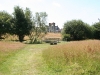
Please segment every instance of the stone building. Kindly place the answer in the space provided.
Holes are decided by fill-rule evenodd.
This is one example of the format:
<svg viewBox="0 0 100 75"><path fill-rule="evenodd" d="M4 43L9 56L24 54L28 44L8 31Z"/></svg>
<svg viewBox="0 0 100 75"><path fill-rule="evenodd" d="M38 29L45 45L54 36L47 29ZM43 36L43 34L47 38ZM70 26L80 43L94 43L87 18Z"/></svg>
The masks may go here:
<svg viewBox="0 0 100 75"><path fill-rule="evenodd" d="M53 23L49 23L49 26L47 26L47 31L49 32L58 33L62 31L60 29L57 25L56 27L54 21Z"/></svg>

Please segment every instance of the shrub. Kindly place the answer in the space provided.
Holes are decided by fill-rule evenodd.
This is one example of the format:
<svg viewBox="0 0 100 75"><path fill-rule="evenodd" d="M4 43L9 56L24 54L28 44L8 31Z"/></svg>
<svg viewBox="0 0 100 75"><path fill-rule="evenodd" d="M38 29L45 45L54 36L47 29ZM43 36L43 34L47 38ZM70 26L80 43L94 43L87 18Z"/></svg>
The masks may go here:
<svg viewBox="0 0 100 75"><path fill-rule="evenodd" d="M63 39L62 37L63 41L70 41L71 39L70 34L63 34Z"/></svg>

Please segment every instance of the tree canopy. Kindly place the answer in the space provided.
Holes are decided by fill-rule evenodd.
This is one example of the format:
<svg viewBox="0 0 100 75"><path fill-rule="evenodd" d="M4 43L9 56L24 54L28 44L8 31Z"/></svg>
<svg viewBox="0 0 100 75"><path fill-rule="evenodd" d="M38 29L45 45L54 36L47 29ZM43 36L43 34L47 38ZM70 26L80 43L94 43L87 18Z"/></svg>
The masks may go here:
<svg viewBox="0 0 100 75"><path fill-rule="evenodd" d="M96 39L100 39L100 22L96 22L98 23L93 24L94 30L94 38Z"/></svg>
<svg viewBox="0 0 100 75"><path fill-rule="evenodd" d="M28 11L30 11L27 7L25 13L24 10L18 6L17 6L15 7L14 8L14 15L15 25L14 23L15 34L18 35L20 42L22 42L24 38L25 35L29 35L29 33L31 29L32 24L30 20L30 12Z"/></svg>
<svg viewBox="0 0 100 75"><path fill-rule="evenodd" d="M25 7L27 8L25 10L19 6L15 6L14 9L14 10L13 14L9 14L8 12L4 11L0 11L0 38L7 33L13 34L17 35L20 42L22 42L23 41L25 36L28 35L30 40L31 40L31 43L35 43L39 40L40 41L42 37L46 34L47 30L46 22L47 18L47 16L48 16L46 12L36 12L34 16L33 15L29 8ZM70 20L72 21L68 21L64 23L63 32L63 40L66 40L67 37L67 40L76 40L91 39L89 38L96 39L100 39L100 22L98 22L94 24L91 27L90 25L86 23L81 20Z"/></svg>
<svg viewBox="0 0 100 75"><path fill-rule="evenodd" d="M0 39L1 37L1 36L7 33L10 33L11 29L11 24L12 16L8 13L5 11L0 11Z"/></svg>
<svg viewBox="0 0 100 75"><path fill-rule="evenodd" d="M66 34L70 34L71 39L74 40L80 40L88 38L91 36L91 30L90 26L86 23L82 22L84 21L78 20L71 20L73 21L69 21L64 24L64 29L63 33Z"/></svg>

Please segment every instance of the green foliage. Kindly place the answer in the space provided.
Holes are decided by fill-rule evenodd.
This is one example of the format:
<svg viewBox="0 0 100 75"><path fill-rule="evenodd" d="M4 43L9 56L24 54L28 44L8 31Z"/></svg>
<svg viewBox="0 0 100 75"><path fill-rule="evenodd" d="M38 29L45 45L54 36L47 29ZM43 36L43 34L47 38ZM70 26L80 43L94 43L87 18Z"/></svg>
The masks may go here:
<svg viewBox="0 0 100 75"><path fill-rule="evenodd" d="M18 35L20 43L21 42L22 42L24 38L25 35L29 35L29 33L31 29L32 23L31 25L30 18L30 13L29 15L30 11L27 7L25 13L24 10L18 6L17 6L15 7L14 8L14 15L15 25L14 23L15 34Z"/></svg>
<svg viewBox="0 0 100 75"><path fill-rule="evenodd" d="M93 24L94 30L94 38L96 39L100 39L100 22Z"/></svg>
<svg viewBox="0 0 100 75"><path fill-rule="evenodd" d="M70 34L63 34L63 41L70 41L71 39Z"/></svg>
<svg viewBox="0 0 100 75"><path fill-rule="evenodd" d="M17 35L19 39L19 40L21 43L24 39L25 35L28 35L30 39L30 43L33 43L35 40L36 38L39 42L40 41L42 40L42 36L43 38L47 32L46 26L47 14L46 12L36 12L34 17L32 14L32 13L29 8L26 7L25 11L24 9L19 6L15 6L14 9L13 16L8 13L5 11L0 11L0 38L3 39L2 36L5 36L6 33L9 33L13 35ZM81 20L71 20L73 21L68 21L64 24L63 33L62 32L63 36L63 40L65 40L67 37L68 42L70 40L76 40L91 39L91 38L94 39L100 39L100 22L98 22L94 24L91 26L90 26L86 23L85 23Z"/></svg>
<svg viewBox="0 0 100 75"><path fill-rule="evenodd" d="M71 20L73 21L69 21L64 24L64 31L62 31L66 34L70 34L71 38L74 40L80 40L88 38L92 37L91 36L91 29L89 25L80 20Z"/></svg>
<svg viewBox="0 0 100 75"><path fill-rule="evenodd" d="M28 28L31 29L32 27L32 21L33 17L32 13L29 8L26 8L25 13L25 17L26 19L28 24Z"/></svg>
<svg viewBox="0 0 100 75"><path fill-rule="evenodd" d="M11 29L11 24L12 16L8 13L4 11L0 11L0 39L1 37L1 36L7 33L10 33Z"/></svg>

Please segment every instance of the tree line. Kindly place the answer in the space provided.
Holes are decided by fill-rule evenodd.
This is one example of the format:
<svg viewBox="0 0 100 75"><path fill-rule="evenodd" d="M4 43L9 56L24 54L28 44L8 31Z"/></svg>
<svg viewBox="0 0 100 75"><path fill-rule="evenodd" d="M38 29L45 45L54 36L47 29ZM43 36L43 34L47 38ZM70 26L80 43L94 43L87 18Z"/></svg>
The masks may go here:
<svg viewBox="0 0 100 75"><path fill-rule="evenodd" d="M86 23L81 20L70 20L72 21L68 21L64 23L63 32L62 31L63 36L63 40L69 40L67 41L72 40L78 40L91 39L100 39L100 22L97 22L90 26L90 25Z"/></svg>
<svg viewBox="0 0 100 75"><path fill-rule="evenodd" d="M33 15L30 9L26 7L25 11L24 9L19 6L15 6L14 9L14 10L13 14L9 14L8 12L4 11L0 11L0 39L4 38L1 36L8 34L13 35L17 35L20 42L21 42L25 39L23 38L27 35L28 37L29 35L30 43L39 43L37 42L41 41L41 39L47 32L46 24L47 16L48 16L46 12L36 12L34 16ZM81 20L70 20L72 21L68 21L64 23L64 26L62 31L63 39L64 40L77 40L92 39L100 39L100 22L94 23L94 24L90 26L90 25L86 23Z"/></svg>
<svg viewBox="0 0 100 75"><path fill-rule="evenodd" d="M13 14L9 14L8 12L4 11L0 11L0 39L2 39L2 36L7 34L16 35L17 35L20 42L21 42L25 39L24 38L26 35L29 36L29 37L31 41L29 42L33 43L37 42L39 38L45 35L46 31L46 20L47 16L48 16L46 12L36 12L34 16L33 15L29 8L25 7L27 8L24 10L20 6L16 6L15 5Z"/></svg>

